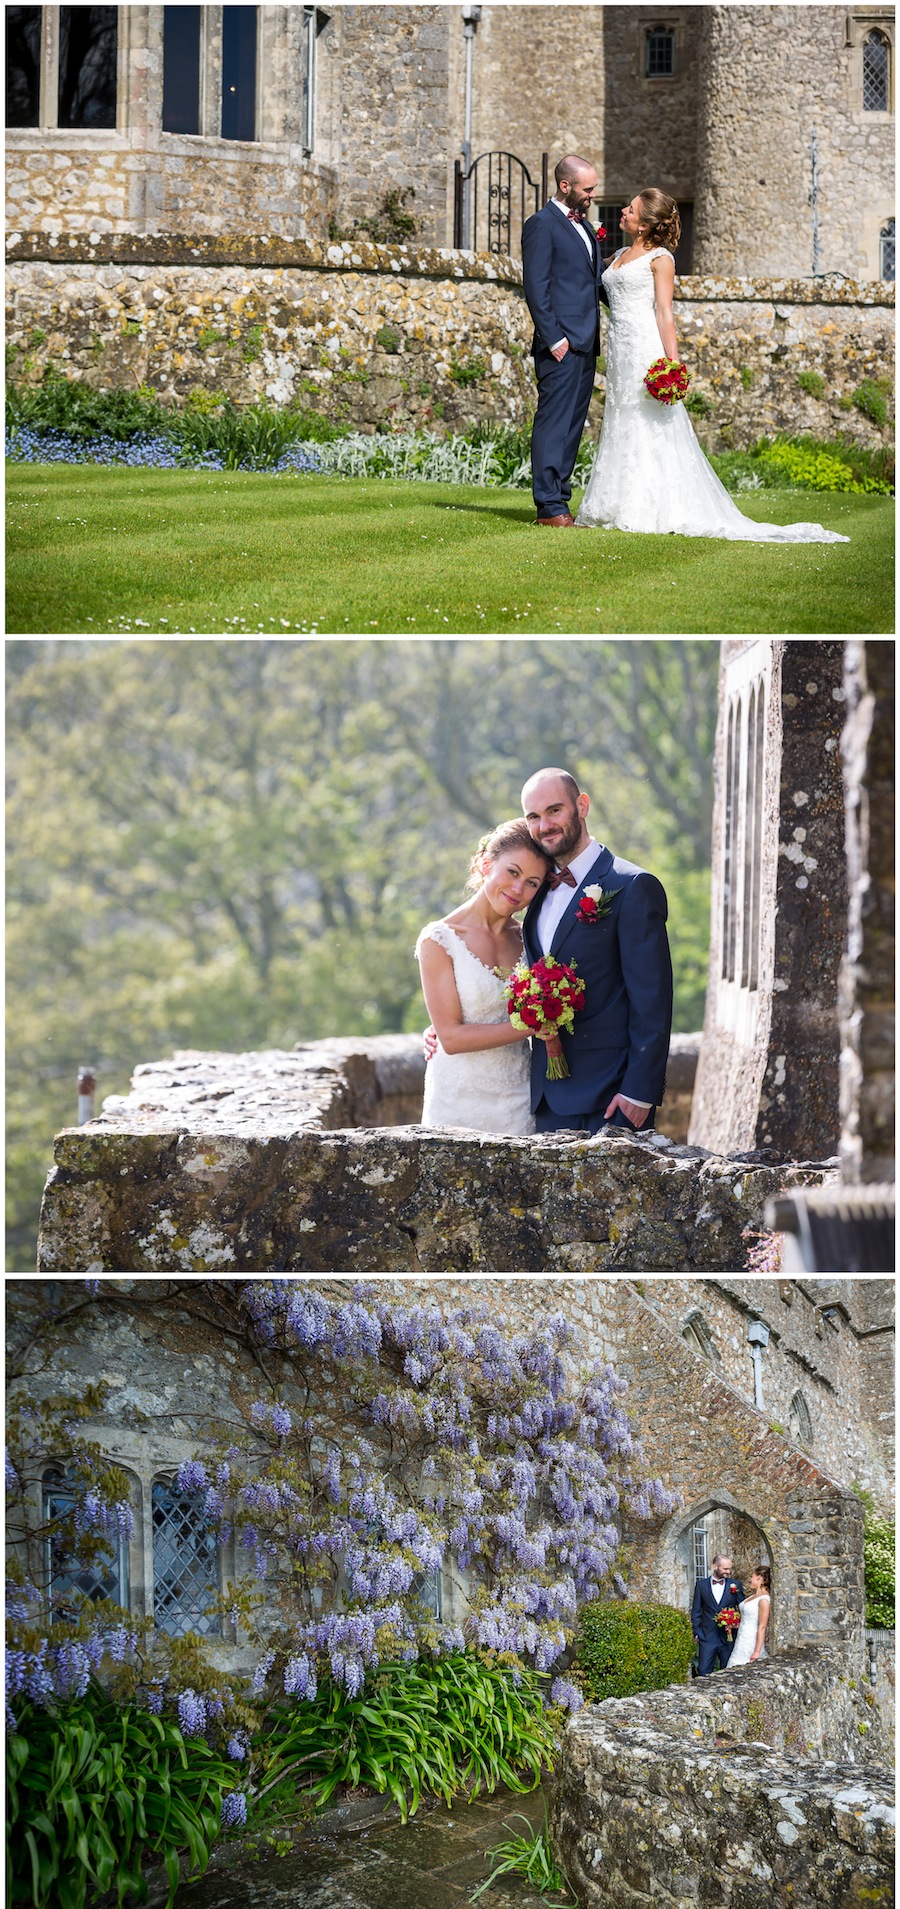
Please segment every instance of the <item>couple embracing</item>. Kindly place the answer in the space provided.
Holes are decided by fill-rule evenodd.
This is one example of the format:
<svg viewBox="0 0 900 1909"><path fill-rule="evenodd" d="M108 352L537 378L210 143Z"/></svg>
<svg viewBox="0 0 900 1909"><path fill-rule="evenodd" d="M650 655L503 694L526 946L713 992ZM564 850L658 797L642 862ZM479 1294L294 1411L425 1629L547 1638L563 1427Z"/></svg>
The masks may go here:
<svg viewBox="0 0 900 1909"><path fill-rule="evenodd" d="M666 931L667 897L657 877L616 855L592 836L588 827L589 797L567 771L549 767L531 777L522 791L523 817L500 825L480 843L471 866L468 901L421 930L416 947L431 1027L426 1034L427 1067L422 1125L517 1135L566 1129L596 1134L605 1123L631 1131L651 1130L664 1089L672 1013L672 970ZM570 1033L559 1036L568 1072L560 1079L548 1065L545 1033L512 1024L504 988L518 963L538 964L544 956L573 967L584 984L584 1004Z"/></svg>
<svg viewBox="0 0 900 1909"><path fill-rule="evenodd" d="M679 360L673 308L676 251L682 229L676 201L656 187L644 188L624 206L619 223L624 244L606 261L586 216L597 190L597 174L589 162L572 154L556 165L557 194L522 228L523 288L535 328L532 349L539 392L532 442L533 491L539 525L552 528L580 527L776 543L844 542L849 540L812 522L784 526L757 523L740 512L702 452L683 404L673 399L672 364L686 389L687 380ZM586 491L576 519L570 514L571 481L589 405L600 346L599 303L610 309L603 428ZM663 359L668 366L653 394L644 379Z"/></svg>

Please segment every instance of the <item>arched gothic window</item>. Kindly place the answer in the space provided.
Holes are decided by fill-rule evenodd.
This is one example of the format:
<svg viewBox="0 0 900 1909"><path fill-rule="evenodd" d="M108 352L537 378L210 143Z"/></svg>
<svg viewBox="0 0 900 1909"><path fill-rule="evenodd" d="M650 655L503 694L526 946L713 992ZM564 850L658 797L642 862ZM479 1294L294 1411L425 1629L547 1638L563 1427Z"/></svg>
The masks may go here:
<svg viewBox="0 0 900 1909"><path fill-rule="evenodd" d="M812 1445L813 1440L812 1425L810 1415L802 1393L798 1390L791 1399L789 1410L789 1431L793 1442L806 1446Z"/></svg>
<svg viewBox="0 0 900 1909"><path fill-rule="evenodd" d="M891 282L895 281L895 218L889 218L881 228L879 239L879 275L881 279Z"/></svg>
<svg viewBox="0 0 900 1909"><path fill-rule="evenodd" d="M158 1628L176 1637L192 1632L205 1636L222 1634L221 1616L208 1609L220 1590L219 1550L216 1537L203 1515L202 1499L197 1493L182 1491L169 1479L157 1478L152 1485L153 1563L153 1596L155 1620Z"/></svg>
<svg viewBox="0 0 900 1909"><path fill-rule="evenodd" d="M694 1311L689 1316L682 1328L681 1337L693 1350L697 1351L712 1364L719 1364L719 1354L709 1327L701 1311Z"/></svg>
<svg viewBox="0 0 900 1909"><path fill-rule="evenodd" d="M886 35L874 28L867 36L863 45L863 111L888 112L890 102L890 46Z"/></svg>

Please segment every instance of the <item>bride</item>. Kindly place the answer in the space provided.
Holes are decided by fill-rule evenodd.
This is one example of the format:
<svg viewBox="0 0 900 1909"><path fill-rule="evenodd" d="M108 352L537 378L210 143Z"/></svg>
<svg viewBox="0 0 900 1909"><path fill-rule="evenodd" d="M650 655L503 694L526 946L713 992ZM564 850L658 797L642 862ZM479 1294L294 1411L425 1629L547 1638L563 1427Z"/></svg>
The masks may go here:
<svg viewBox="0 0 900 1909"><path fill-rule="evenodd" d="M850 540L811 522L783 526L757 523L740 512L703 454L682 401L670 405L651 398L642 381L651 364L662 355L677 360L678 351L672 307L675 275L673 253L682 230L676 202L655 187L641 191L624 210L619 224L628 244L616 252L601 278L610 306L606 393L602 430L588 485L575 522L580 527L610 527L630 531L765 542L841 542Z"/></svg>
<svg viewBox="0 0 900 1909"><path fill-rule="evenodd" d="M771 1573L768 1567L762 1566L752 1571L749 1579L750 1593L739 1605L741 1620L732 1651L727 1661L726 1670L754 1663L766 1655L764 1643L771 1607Z"/></svg>
<svg viewBox="0 0 900 1909"><path fill-rule="evenodd" d="M427 1068L422 1123L426 1127L456 1127L513 1135L532 1134L536 1127L530 1111L530 1049L527 1034L511 1027L502 986L523 952L521 929L514 917L530 903L556 864L532 839L525 820L507 821L484 838L473 858L468 886L472 897L444 919L428 922L415 943L426 1003L439 1044Z"/></svg>

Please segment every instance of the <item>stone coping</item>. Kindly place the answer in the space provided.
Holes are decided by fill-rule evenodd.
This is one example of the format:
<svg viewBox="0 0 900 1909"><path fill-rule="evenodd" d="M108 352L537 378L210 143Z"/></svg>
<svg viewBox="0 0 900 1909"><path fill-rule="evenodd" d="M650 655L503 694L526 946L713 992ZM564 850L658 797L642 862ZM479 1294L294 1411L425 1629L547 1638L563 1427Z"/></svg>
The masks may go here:
<svg viewBox="0 0 900 1909"><path fill-rule="evenodd" d="M447 248L380 245L364 238L323 243L274 235L133 234L112 232L72 233L11 231L7 236L7 263L104 264L173 266L244 267L330 272L361 272L373 275L499 282L521 291L522 272L519 261L508 256ZM738 302L791 305L840 305L895 306L895 286L885 281L856 281L834 273L816 277L746 278L684 275L676 280L676 298L695 303Z"/></svg>

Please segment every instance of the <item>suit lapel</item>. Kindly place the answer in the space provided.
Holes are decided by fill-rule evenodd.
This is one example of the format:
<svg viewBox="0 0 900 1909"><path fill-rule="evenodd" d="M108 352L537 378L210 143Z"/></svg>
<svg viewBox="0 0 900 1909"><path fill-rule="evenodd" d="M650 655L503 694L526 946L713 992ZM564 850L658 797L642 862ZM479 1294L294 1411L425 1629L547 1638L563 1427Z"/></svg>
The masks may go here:
<svg viewBox="0 0 900 1909"><path fill-rule="evenodd" d="M556 955L560 944L565 939L574 923L577 908L586 886L602 880L612 866L613 860L612 852L604 847L572 892L570 901L556 928L551 945L551 953Z"/></svg>

